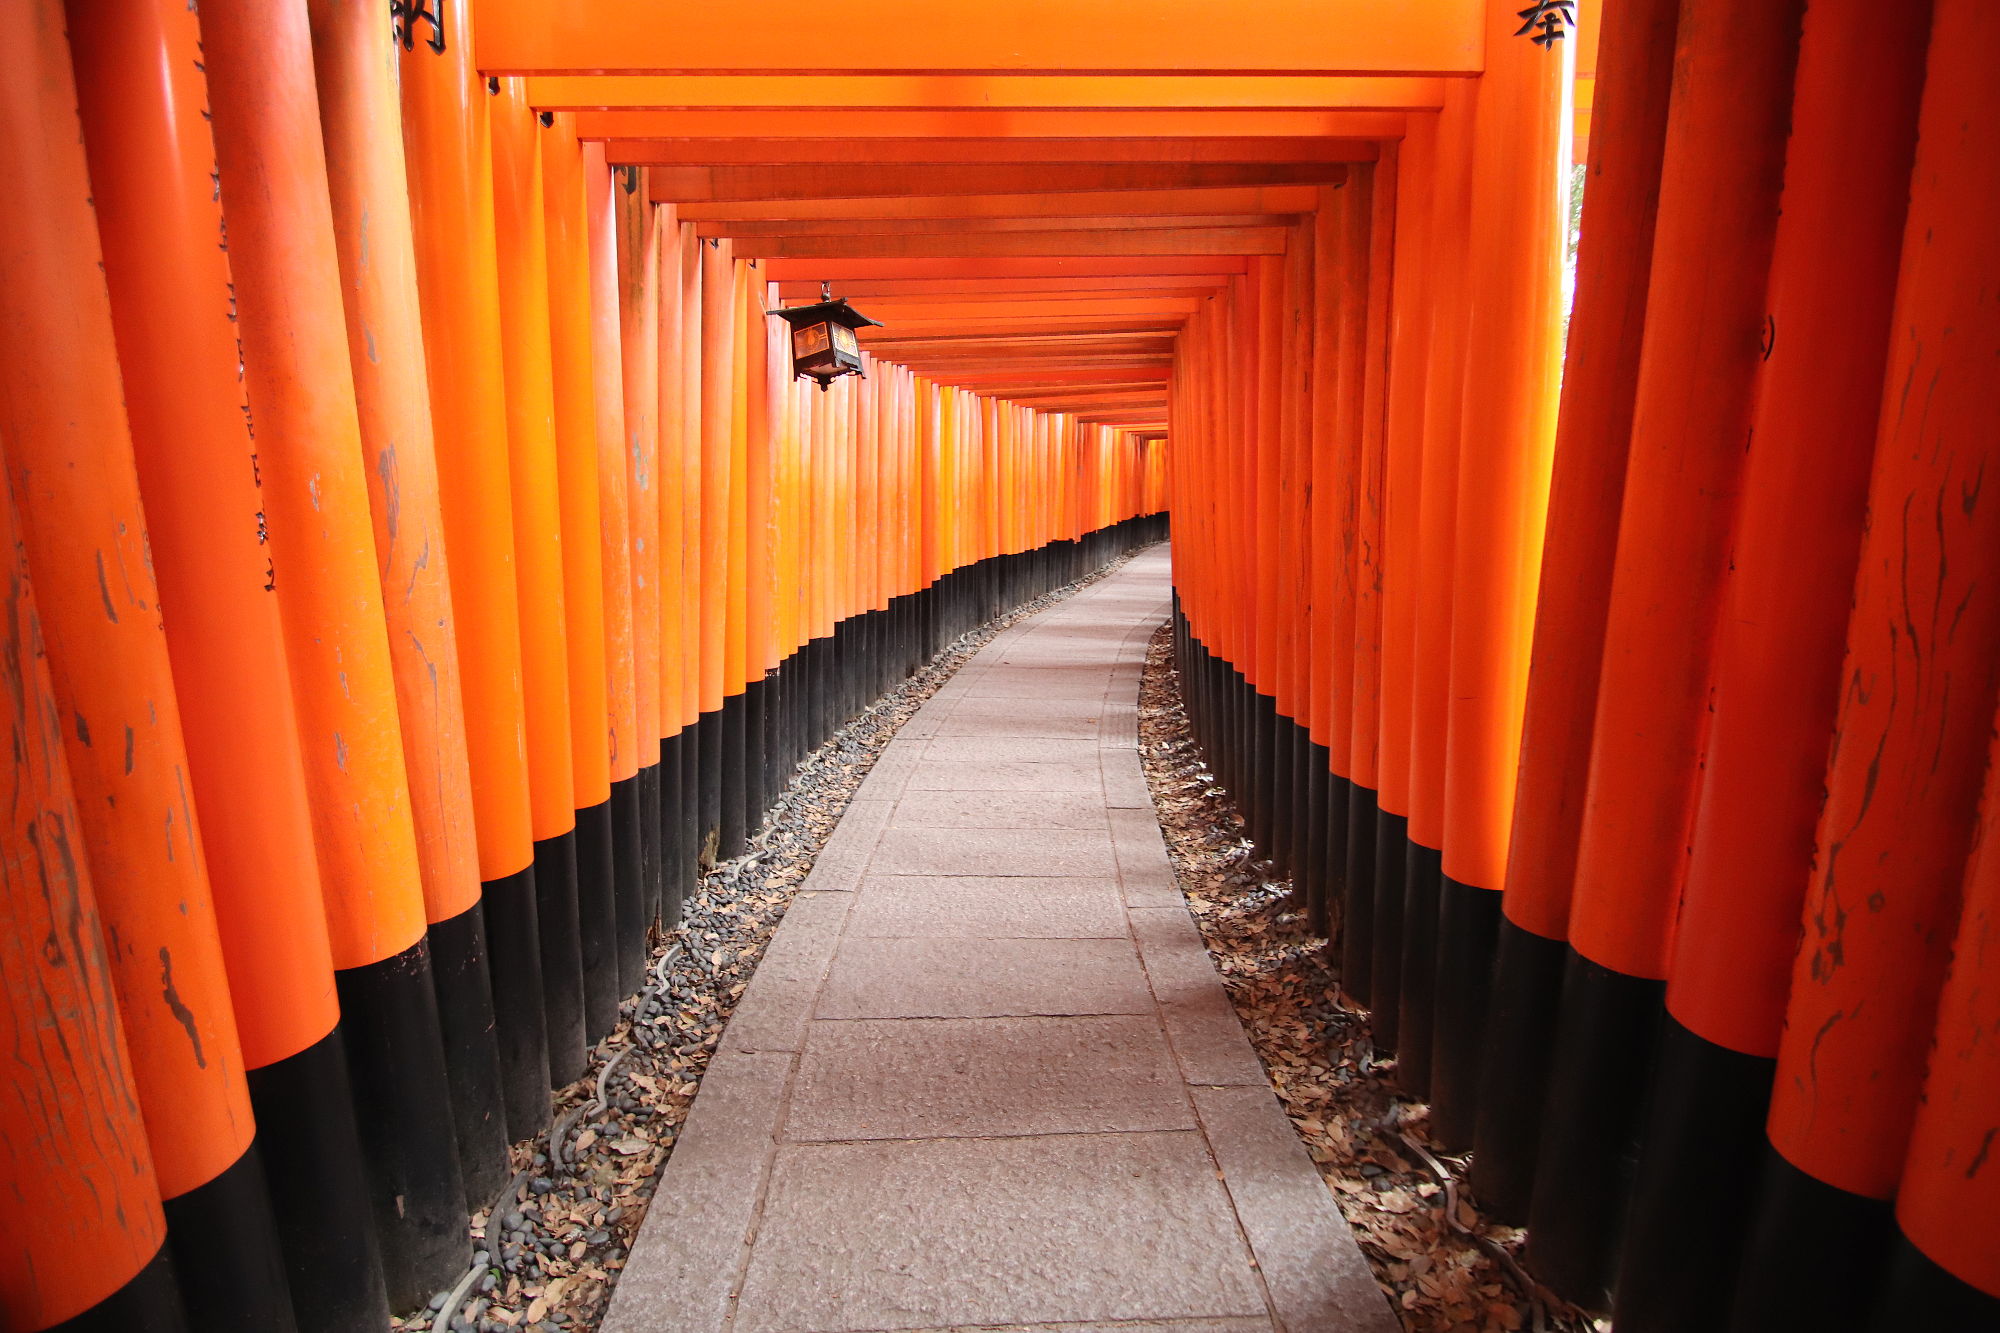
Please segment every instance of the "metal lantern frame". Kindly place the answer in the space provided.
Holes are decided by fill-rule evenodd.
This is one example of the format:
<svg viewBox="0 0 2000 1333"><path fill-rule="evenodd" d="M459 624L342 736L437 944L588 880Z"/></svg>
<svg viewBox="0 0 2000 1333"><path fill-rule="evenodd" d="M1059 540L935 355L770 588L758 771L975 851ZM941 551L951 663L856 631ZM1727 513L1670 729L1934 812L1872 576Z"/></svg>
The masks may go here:
<svg viewBox="0 0 2000 1333"><path fill-rule="evenodd" d="M822 300L811 305L783 308L768 312L771 317L781 318L790 324L794 378L812 378L824 393L834 379L849 374L866 375L856 330L863 327L883 325L850 306L844 298L832 298L829 284L822 283Z"/></svg>

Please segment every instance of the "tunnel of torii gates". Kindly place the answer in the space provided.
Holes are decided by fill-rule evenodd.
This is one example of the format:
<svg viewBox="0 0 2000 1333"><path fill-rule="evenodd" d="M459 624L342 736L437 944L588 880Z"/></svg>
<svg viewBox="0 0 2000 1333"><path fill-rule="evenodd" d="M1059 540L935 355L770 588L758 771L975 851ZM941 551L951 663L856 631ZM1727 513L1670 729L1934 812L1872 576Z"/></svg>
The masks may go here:
<svg viewBox="0 0 2000 1333"><path fill-rule="evenodd" d="M0 1298L6 1329L378 1330L466 1267L467 1230L629 993L704 862L736 855L799 757L954 636L1174 528L1177 660L1199 740L1262 850L1295 878L1380 1046L1492 1218L1527 1225L1531 1273L1627 1330L2000 1328L2000 850L1992 745L2000 678L2000 253L2000 7L1989 0L1025 0L995 8L887 0L822 13L784 0L667 10L631 0L8 0L0 17L0 435L11 788L3 833ZM822 282L882 323L859 332L868 371L823 391L794 378L780 306L818 301ZM1586 177L1571 307L1564 269L1574 162Z"/></svg>

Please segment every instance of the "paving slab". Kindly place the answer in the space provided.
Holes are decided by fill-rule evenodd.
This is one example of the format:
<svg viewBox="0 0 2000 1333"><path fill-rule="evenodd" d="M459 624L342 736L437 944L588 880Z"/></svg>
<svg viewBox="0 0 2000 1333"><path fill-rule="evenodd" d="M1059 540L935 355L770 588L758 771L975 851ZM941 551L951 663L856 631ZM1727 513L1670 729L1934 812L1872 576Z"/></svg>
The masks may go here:
<svg viewBox="0 0 2000 1333"><path fill-rule="evenodd" d="M1195 1128L1194 1113L1155 1016L1130 1015L922 1020L815 1021L809 1027L785 1128L787 1141L981 1137Z"/></svg>
<svg viewBox="0 0 2000 1333"><path fill-rule="evenodd" d="M1156 1009L1130 939L991 940L872 938L845 938L818 998L816 1013L821 1018L900 1018L1137 1013L1152 1013Z"/></svg>
<svg viewBox="0 0 2000 1333"><path fill-rule="evenodd" d="M1129 927L1117 882L1110 879L1063 878L871 876L864 882L847 919L847 934L857 938L1033 939L1128 938Z"/></svg>
<svg viewBox="0 0 2000 1333"><path fill-rule="evenodd" d="M906 803L908 793L927 791L1027 792L1072 792L1096 795L1103 788L1103 771L1099 762L1052 759L1038 762L1012 759L993 759L972 763L940 761L927 754L913 768L905 787Z"/></svg>
<svg viewBox="0 0 2000 1333"><path fill-rule="evenodd" d="M1267 1307L1226 1194L1199 1133L1181 1132L786 1145L777 1155L762 1229L746 1275L735 1327L745 1333L790 1333L797 1330L896 1330L965 1322L1040 1322L1257 1315Z"/></svg>
<svg viewBox="0 0 2000 1333"><path fill-rule="evenodd" d="M1118 872L1111 835L1107 830L1040 829L1030 837L1010 829L957 829L942 837L937 829L904 827L892 823L878 841L870 866L883 873L934 875L1007 875L1108 877Z"/></svg>
<svg viewBox="0 0 2000 1333"><path fill-rule="evenodd" d="M1001 632L906 723L875 764L803 884L727 1026L613 1299L605 1333L1392 1333L1396 1323L1356 1244L1276 1101L1178 890L1136 749L1136 701L1147 640L1169 611L1166 552L1154 549L1064 604Z"/></svg>
<svg viewBox="0 0 2000 1333"><path fill-rule="evenodd" d="M1088 785L1037 787L1023 785L1001 789L923 789L913 783L900 802L895 817L899 829L1006 829L1088 831L1108 835L1101 777L1095 770L1087 770ZM1064 769L1062 765L1023 765L1028 768Z"/></svg>
<svg viewBox="0 0 2000 1333"><path fill-rule="evenodd" d="M1242 1226L1256 1255L1277 1316L1287 1333L1400 1333L1400 1321L1392 1314L1343 1217L1311 1165L1303 1145L1266 1088L1196 1088L1193 1093L1208 1140Z"/></svg>
<svg viewBox="0 0 2000 1333"><path fill-rule="evenodd" d="M1100 746L1096 740L1065 740L1049 738L1005 736L941 736L930 739L922 752L922 762L958 765L984 765L1002 762L1049 764L1093 765L1099 762Z"/></svg>
<svg viewBox="0 0 2000 1333"><path fill-rule="evenodd" d="M712 1060L671 1157L667 1181L657 1190L621 1277L600 1333L682 1333L724 1329L733 1312L738 1277L745 1262L775 1150L794 1058L783 1054L739 1054L722 1049Z"/></svg>

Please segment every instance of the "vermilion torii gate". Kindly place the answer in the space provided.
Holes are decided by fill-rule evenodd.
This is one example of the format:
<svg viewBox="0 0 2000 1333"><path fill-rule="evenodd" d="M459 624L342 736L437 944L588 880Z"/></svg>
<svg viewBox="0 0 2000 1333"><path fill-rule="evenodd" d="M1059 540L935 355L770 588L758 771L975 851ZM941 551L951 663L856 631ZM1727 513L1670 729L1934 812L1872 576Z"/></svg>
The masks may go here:
<svg viewBox="0 0 2000 1333"><path fill-rule="evenodd" d="M1172 511L1182 670L1207 752L1332 939L1346 988L1492 1216L1529 1225L1528 1268L1626 1329L1975 1327L2000 1301L1993 845L1997 521L1983 484L2000 438L1991 368L2000 345L2000 20L1982 0L1409 0L1026 0L1002 11L888 0L823 16L777 0L671 15L635 0L262 0L23 0L1 11L0 449L7 466L15 810L5 829L6 1178L24 1204L0 1214L0 1303L12 1328L378 1329L464 1269L464 1220L508 1182L506 1147L541 1130L704 861L740 851L793 760L945 638L1136 543ZM816 301L825 282L884 323L860 333L871 374L822 394L791 382L775 306ZM1572 308L1564 268L1573 164L1588 167Z"/></svg>

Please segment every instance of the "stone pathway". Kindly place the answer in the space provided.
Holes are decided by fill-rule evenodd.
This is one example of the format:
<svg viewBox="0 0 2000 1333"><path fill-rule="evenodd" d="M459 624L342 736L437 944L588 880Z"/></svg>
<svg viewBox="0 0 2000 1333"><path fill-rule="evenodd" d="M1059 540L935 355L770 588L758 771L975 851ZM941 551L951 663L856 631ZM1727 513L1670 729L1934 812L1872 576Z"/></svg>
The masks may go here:
<svg viewBox="0 0 2000 1333"><path fill-rule="evenodd" d="M721 1040L614 1297L604 1333L870 1333L887 1330L1216 1333L1392 1333L1398 1326L1349 1231L1275 1100L1176 889L1137 753L1136 700L1147 639L1169 610L1168 554L1160 546L1069 600L1000 634L906 724L871 772L790 909Z"/></svg>

